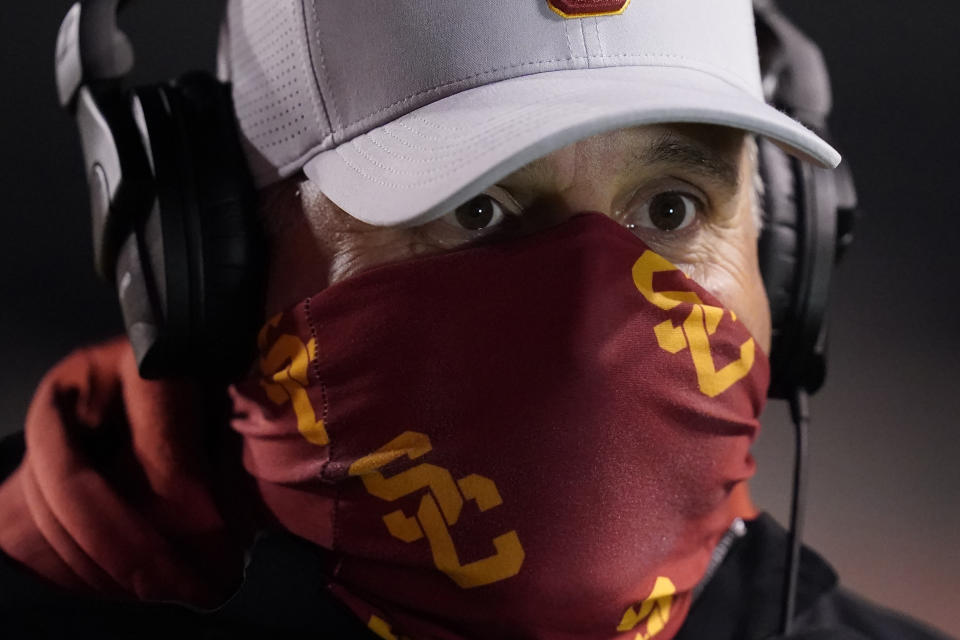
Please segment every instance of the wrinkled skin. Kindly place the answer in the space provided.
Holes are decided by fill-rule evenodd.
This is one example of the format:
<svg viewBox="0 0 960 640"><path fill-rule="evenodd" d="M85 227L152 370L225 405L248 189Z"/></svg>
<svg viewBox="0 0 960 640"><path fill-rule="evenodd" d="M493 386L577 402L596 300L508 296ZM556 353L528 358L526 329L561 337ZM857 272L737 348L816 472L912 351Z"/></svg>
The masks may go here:
<svg viewBox="0 0 960 640"><path fill-rule="evenodd" d="M488 242L511 235L535 233L582 211L602 212L625 224L634 223L634 230L649 246L666 257L733 310L767 352L770 344L770 314L757 260L758 223L754 204L754 159L743 131L706 125L653 125L621 130L588 138L548 155L511 174L486 191L504 210L503 222L481 230L468 230L459 225L455 213L414 228L382 228L357 221L331 202L312 183L289 180L270 189L265 196L272 255L268 291L268 315L278 311L330 285L369 268L414 257L454 250L475 242ZM665 192L685 194L691 206L681 228L666 231L655 227L641 213L654 197Z"/></svg>
<svg viewBox="0 0 960 640"><path fill-rule="evenodd" d="M372 267L461 248L475 242L494 242L500 237L538 232L580 212L601 212L629 226L653 249L670 260L734 311L767 353L771 338L770 312L758 264L757 247L760 220L756 210L755 157L748 136L739 130L705 125L657 125L621 130L585 139L529 164L485 191L503 210L502 223L471 231L461 226L455 212L421 226L409 228L374 227L350 217L310 183L290 178L263 193L271 256L266 313L274 314L332 284ZM663 193L683 194L690 207L683 209L683 224L670 231L652 225L651 203ZM732 489L733 508L743 518L757 515L746 482Z"/></svg>

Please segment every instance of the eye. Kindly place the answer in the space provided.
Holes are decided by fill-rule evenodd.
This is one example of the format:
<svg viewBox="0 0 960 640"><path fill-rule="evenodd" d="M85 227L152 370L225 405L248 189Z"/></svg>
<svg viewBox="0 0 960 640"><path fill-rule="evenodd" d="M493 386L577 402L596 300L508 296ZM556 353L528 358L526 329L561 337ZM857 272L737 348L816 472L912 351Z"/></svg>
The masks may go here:
<svg viewBox="0 0 960 640"><path fill-rule="evenodd" d="M475 197L446 216L449 222L465 230L472 232L480 232L494 229L503 222L505 215L504 207L495 197L485 193Z"/></svg>
<svg viewBox="0 0 960 640"><path fill-rule="evenodd" d="M507 190L498 185L492 185L472 199L437 219L415 228L419 237L418 241L421 246L449 250L468 245L475 241L507 238L518 232L522 227L523 208Z"/></svg>
<svg viewBox="0 0 960 640"><path fill-rule="evenodd" d="M645 228L658 230L662 232L671 232L683 229L692 224L696 219L700 205L695 197L679 192L663 192L653 196L637 208L626 225L628 229Z"/></svg>

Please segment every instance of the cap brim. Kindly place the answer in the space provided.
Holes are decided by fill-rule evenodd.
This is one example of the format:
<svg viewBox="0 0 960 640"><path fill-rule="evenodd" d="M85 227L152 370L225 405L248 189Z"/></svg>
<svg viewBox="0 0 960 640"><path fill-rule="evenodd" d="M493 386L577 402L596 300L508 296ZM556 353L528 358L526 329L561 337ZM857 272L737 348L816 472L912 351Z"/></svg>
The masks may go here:
<svg viewBox="0 0 960 640"><path fill-rule="evenodd" d="M529 162L582 139L616 129L646 124L691 122L730 126L768 137L792 154L830 169L838 165L841 157L831 146L801 124L739 88L705 72L689 68L640 66L545 72L477 87L436 101L320 154L305 163L304 172L331 200L354 217L374 225L386 226L419 224L440 217Z"/></svg>

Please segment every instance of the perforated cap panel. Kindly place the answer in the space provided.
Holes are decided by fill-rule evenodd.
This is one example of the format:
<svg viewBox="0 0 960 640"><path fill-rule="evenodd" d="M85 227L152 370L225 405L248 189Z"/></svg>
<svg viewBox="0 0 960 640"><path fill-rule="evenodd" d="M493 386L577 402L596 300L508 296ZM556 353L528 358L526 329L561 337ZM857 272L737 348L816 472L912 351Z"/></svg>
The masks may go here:
<svg viewBox="0 0 960 640"><path fill-rule="evenodd" d="M303 5L299 0L230 0L221 41L220 74L233 83L233 96L245 150L257 184L263 186L297 171L303 164L305 151L323 144L331 132L313 71L307 39Z"/></svg>

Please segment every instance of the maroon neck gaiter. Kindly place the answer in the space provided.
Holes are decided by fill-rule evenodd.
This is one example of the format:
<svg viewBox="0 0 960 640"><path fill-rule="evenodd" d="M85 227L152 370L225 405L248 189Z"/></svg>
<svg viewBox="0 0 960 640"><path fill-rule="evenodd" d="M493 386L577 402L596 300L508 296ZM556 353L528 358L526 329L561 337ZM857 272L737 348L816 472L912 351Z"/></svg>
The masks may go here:
<svg viewBox="0 0 960 640"><path fill-rule="evenodd" d="M244 465L257 480L265 504L283 527L332 551L329 590L383 638L509 638L570 640L671 639L681 625L714 547L733 519L731 491L754 472L749 448L756 435L769 377L767 360L741 323L712 296L614 221L594 214L579 216L541 235L378 268L337 284L271 319L261 332L259 374L235 388L236 430L245 437Z"/></svg>

